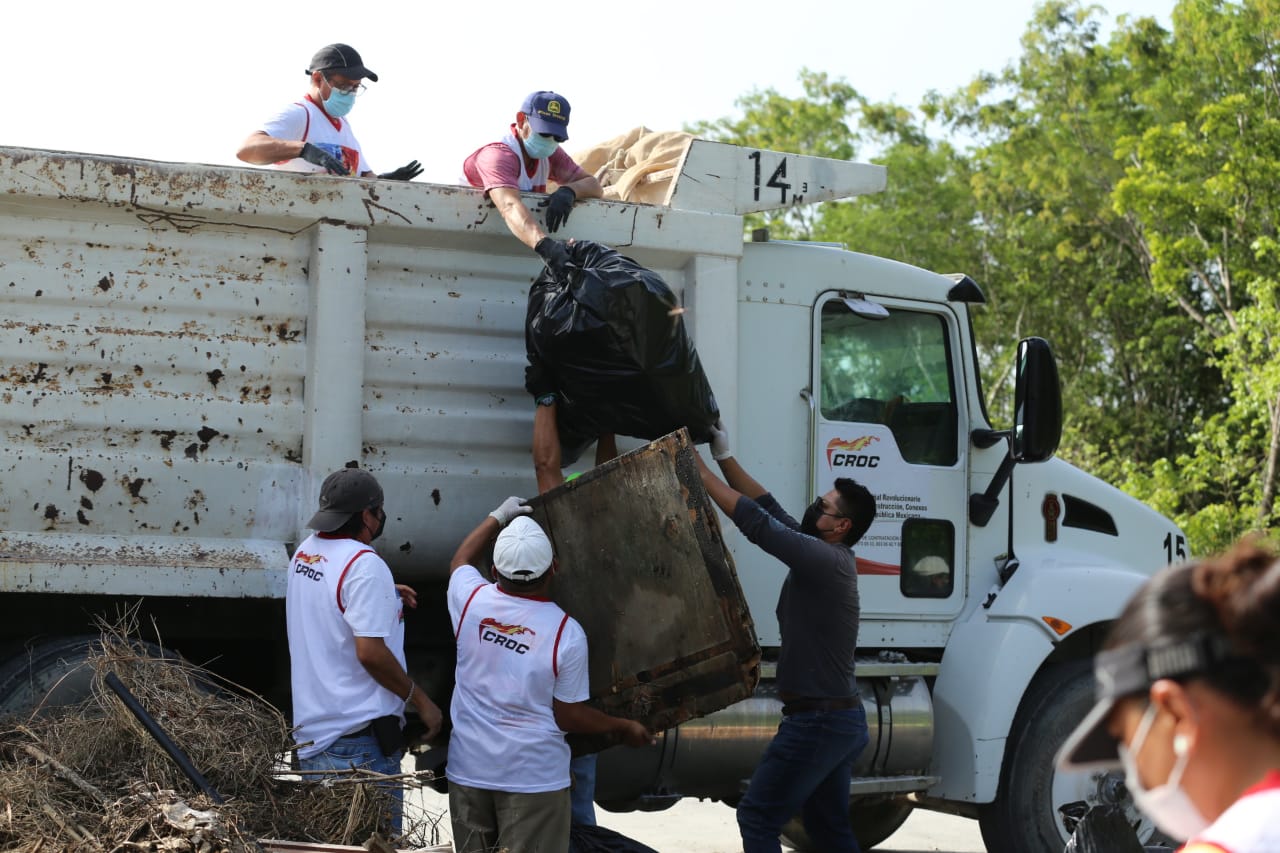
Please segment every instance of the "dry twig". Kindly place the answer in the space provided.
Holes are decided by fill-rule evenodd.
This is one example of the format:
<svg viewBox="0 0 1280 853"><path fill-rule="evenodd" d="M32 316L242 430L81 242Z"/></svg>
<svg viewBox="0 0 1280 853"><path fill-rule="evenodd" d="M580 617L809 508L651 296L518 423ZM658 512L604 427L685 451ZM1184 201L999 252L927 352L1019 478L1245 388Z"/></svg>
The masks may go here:
<svg viewBox="0 0 1280 853"><path fill-rule="evenodd" d="M148 656L121 626L104 631L100 647L88 661L95 671L93 695L79 705L45 709L29 720L0 721L0 850L34 853L96 849L183 853L256 853L260 837L347 843L372 836L393 802L392 786L421 783L424 773L384 777L365 771L329 773L321 784L281 778L282 759L297 746L285 717L265 700L178 658ZM106 671L114 671L228 802L216 808L201 794L101 680ZM436 842L440 815L406 813L398 846L423 846Z"/></svg>

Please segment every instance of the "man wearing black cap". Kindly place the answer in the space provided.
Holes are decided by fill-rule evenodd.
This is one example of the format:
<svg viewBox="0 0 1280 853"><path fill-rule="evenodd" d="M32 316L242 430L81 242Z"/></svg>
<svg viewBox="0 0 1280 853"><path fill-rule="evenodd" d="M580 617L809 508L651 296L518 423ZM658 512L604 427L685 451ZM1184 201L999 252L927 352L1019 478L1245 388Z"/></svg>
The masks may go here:
<svg viewBox="0 0 1280 853"><path fill-rule="evenodd" d="M575 201L587 198L600 198L604 192L598 180L579 167L560 145L568 139L570 104L564 97L552 91L538 91L530 94L524 101L505 137L500 141L483 146L465 160L463 166L463 180L471 186L484 189L514 235L541 256L554 272L559 272L570 260L564 243L547 237L567 221ZM559 184L558 189L537 205L547 211L545 231L522 201L520 192L546 192L548 180Z"/></svg>
<svg viewBox="0 0 1280 853"><path fill-rule="evenodd" d="M302 771L364 767L386 774L398 774L403 747L400 736L406 706L411 702L433 738L443 722L440 709L413 681L405 670L403 604L416 607L416 595L410 587L395 584L388 566L369 545L381 534L386 520L381 487L369 472L347 467L328 476L321 487L319 509L307 524L317 532L300 544L291 559L286 594L286 607L294 722Z"/></svg>
<svg viewBox="0 0 1280 853"><path fill-rule="evenodd" d="M348 121L344 118L354 105L357 95L365 90L363 78L376 82L379 76L364 65L359 53L348 45L338 43L324 46L315 54L306 70L311 85L304 99L284 108L248 137L237 152L237 157L244 162L288 171L408 180L420 174L422 169L416 160L392 172L376 175L369 166Z"/></svg>

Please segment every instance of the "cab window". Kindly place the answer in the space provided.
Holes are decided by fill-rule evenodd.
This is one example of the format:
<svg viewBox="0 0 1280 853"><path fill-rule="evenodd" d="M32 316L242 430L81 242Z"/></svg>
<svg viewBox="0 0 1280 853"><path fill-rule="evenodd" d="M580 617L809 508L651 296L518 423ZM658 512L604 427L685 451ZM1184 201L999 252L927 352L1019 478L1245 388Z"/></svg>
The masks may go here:
<svg viewBox="0 0 1280 853"><path fill-rule="evenodd" d="M901 593L908 598L949 598L955 587L954 557L955 551L955 530L950 521L938 519L910 518L903 521L899 580Z"/></svg>
<svg viewBox="0 0 1280 853"><path fill-rule="evenodd" d="M883 424L892 431L902 457L909 463L943 466L954 465L958 458L957 419L951 355L946 324L941 315L895 310L885 319L869 319L853 313L839 297L826 301L821 310L820 412L827 421Z"/></svg>

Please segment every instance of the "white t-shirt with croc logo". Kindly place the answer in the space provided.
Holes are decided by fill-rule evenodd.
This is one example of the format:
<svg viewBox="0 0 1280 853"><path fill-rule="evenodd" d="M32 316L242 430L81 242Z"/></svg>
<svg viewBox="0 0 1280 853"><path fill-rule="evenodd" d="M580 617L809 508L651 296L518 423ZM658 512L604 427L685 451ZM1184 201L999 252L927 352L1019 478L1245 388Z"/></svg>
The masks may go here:
<svg viewBox="0 0 1280 853"><path fill-rule="evenodd" d="M309 745L298 749L299 756L306 759L326 750L339 736L361 728L376 717L396 714L403 718L404 700L377 683L356 658L355 637L381 637L401 666L405 666L403 608L388 565L368 546L356 540L313 533L297 548L290 563L286 594L286 611L296 743Z"/></svg>
<svg viewBox="0 0 1280 853"><path fill-rule="evenodd" d="M287 106L263 124L261 129L268 135L277 139L307 141L324 150L347 167L352 178L372 171L352 130L349 122L344 118L332 118L308 96L300 101ZM294 172L325 173L324 168L299 158L273 163L271 168Z"/></svg>
<svg viewBox="0 0 1280 853"><path fill-rule="evenodd" d="M570 785L570 749L554 719L553 698L568 703L585 701L589 696L587 639L580 625L551 600L512 596L484 579L473 566L462 566L452 573L448 589L448 606L457 641L456 683L451 706L452 725L447 768L448 779L470 787L515 793L536 793L564 789Z"/></svg>

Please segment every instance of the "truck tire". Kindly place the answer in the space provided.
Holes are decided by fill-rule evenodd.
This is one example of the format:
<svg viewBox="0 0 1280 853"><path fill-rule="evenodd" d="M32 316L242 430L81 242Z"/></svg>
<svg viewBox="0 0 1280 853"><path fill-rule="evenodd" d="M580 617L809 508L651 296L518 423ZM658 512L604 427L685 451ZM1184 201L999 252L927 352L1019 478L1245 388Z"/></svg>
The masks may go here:
<svg viewBox="0 0 1280 853"><path fill-rule="evenodd" d="M904 797L867 803L859 802L852 803L849 810L849 819L861 849L868 850L885 841L899 829L913 811L914 805ZM796 816L784 826L781 841L793 849L805 853L820 853L807 836L800 818Z"/></svg>
<svg viewBox="0 0 1280 853"><path fill-rule="evenodd" d="M0 660L0 717L7 714L28 715L38 709L78 703L91 695L93 671L86 661L100 643L98 636L80 635L45 639L17 649L6 659ZM157 646L141 641L134 641L140 652L148 655L174 657Z"/></svg>
<svg viewBox="0 0 1280 853"><path fill-rule="evenodd" d="M1049 665L1034 679L1018 711L1008 740L996 800L979 809L979 824L988 853L1061 853L1070 837L1058 808L1083 801L1091 806L1109 803L1123 805L1140 838L1146 844L1155 834L1154 825L1137 811L1123 784L1123 774L1096 772L1065 772L1057 769L1055 758L1063 742L1094 704L1092 666L1088 659Z"/></svg>

